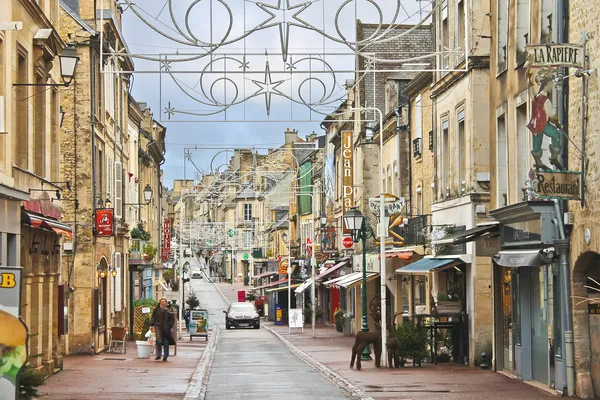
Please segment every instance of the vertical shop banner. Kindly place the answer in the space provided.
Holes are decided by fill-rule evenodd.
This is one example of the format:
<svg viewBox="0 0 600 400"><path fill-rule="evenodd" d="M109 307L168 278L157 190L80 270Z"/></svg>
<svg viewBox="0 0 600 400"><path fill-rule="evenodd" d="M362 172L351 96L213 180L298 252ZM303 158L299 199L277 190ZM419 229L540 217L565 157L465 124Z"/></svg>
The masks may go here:
<svg viewBox="0 0 600 400"><path fill-rule="evenodd" d="M342 165L343 191L342 193L343 209L344 216L350 208L354 207L354 195L353 172L353 131L342 131L342 147L341 151ZM350 234L344 225L343 230L344 234Z"/></svg>
<svg viewBox="0 0 600 400"><path fill-rule="evenodd" d="M96 237L108 237L113 236L114 232L114 228L113 208L107 208L103 209L96 209Z"/></svg>
<svg viewBox="0 0 600 400"><path fill-rule="evenodd" d="M171 240L171 223L170 218L165 218L164 220L163 233L163 240L162 257L163 261L167 261L169 257L169 254L171 250L170 246Z"/></svg>
<svg viewBox="0 0 600 400"><path fill-rule="evenodd" d="M22 268L18 267L0 267L0 393L3 399L17 399L18 375L23 368L28 357L28 340L27 327L20 317L21 300Z"/></svg>

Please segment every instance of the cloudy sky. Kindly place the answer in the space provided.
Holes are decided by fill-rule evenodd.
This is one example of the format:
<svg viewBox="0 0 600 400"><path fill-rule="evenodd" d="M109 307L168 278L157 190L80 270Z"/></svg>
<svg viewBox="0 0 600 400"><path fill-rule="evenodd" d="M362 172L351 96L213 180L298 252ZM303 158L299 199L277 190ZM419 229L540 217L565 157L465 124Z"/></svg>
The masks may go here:
<svg viewBox="0 0 600 400"><path fill-rule="evenodd" d="M417 23L423 15L418 11L430 9L430 0L286 0L264 0L260 2L245 0L144 0L127 9L124 14L123 30L130 52L138 56L134 61L136 69L133 93L136 100L148 103L157 119L167 126L167 162L163 165L165 185L172 188L172 180L185 177L194 179L196 167L203 171L210 171L212 157L219 153L213 161L212 169L224 164L232 153L220 150L241 147L253 147L262 152L282 144L286 128L297 129L301 138L313 132L324 133L318 124L326 113L334 110L344 96L343 83L349 78L354 67L353 51L342 40L355 41L355 20L360 19L364 23ZM192 151L193 162L184 163L184 148L203 147ZM285 34L287 22L291 22L287 41L281 41L280 22ZM209 54L211 44L225 43ZM287 42L288 47L286 60L282 51ZM271 81L271 89L265 89L264 83ZM264 23L271 17L269 12L275 14L275 19ZM313 111L303 103L314 104ZM267 104L270 99L270 111L267 115ZM266 75L267 61L271 72ZM165 64L158 61L167 59L171 61Z"/></svg>

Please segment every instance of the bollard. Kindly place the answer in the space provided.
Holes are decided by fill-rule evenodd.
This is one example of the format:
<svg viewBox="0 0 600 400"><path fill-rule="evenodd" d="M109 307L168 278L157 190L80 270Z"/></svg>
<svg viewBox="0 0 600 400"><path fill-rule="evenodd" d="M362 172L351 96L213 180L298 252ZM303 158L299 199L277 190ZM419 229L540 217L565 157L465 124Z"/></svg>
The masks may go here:
<svg viewBox="0 0 600 400"><path fill-rule="evenodd" d="M483 370L485 370L489 368L489 364L488 357L487 353L483 352L482 352L480 356L480 368Z"/></svg>

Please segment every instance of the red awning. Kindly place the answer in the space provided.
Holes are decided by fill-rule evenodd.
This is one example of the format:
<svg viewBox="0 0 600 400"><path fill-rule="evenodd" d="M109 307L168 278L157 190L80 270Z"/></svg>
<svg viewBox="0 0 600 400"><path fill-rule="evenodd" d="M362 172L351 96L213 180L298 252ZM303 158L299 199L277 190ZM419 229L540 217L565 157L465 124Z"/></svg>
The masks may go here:
<svg viewBox="0 0 600 400"><path fill-rule="evenodd" d="M282 279L275 281L269 283L255 288L255 290L271 287L280 285L288 282L288 279L286 278L284 279Z"/></svg>
<svg viewBox="0 0 600 400"><path fill-rule="evenodd" d="M332 267L321 273L315 277L315 280L318 280L340 269L349 264L350 260L351 259L344 259Z"/></svg>
<svg viewBox="0 0 600 400"><path fill-rule="evenodd" d="M254 279L258 279L269 276L277 274L279 272L272 271L269 271L253 276Z"/></svg>
<svg viewBox="0 0 600 400"><path fill-rule="evenodd" d="M51 219L33 214L26 212L22 212L22 221L31 226L37 228L50 230L54 231L58 235L65 235L72 239L72 228L68 225L62 223Z"/></svg>
<svg viewBox="0 0 600 400"><path fill-rule="evenodd" d="M396 252L386 252L386 259L389 258L399 258L405 260L409 260L413 257L413 252L411 251L400 251ZM378 259L382 258L379 255Z"/></svg>

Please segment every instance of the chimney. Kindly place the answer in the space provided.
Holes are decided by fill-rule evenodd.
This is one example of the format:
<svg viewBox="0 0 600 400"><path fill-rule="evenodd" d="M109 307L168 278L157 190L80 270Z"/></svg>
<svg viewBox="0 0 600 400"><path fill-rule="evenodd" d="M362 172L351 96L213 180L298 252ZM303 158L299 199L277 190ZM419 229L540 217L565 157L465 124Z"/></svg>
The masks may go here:
<svg viewBox="0 0 600 400"><path fill-rule="evenodd" d="M317 134L313 131L312 133L306 136L306 141L309 142L315 142L316 138L317 138Z"/></svg>
<svg viewBox="0 0 600 400"><path fill-rule="evenodd" d="M288 127L285 132L285 144L289 144L294 143L299 140L298 136L297 135L298 131L296 130L290 130Z"/></svg>
<svg viewBox="0 0 600 400"><path fill-rule="evenodd" d="M80 0L63 0L65 4L79 16L80 16Z"/></svg>

